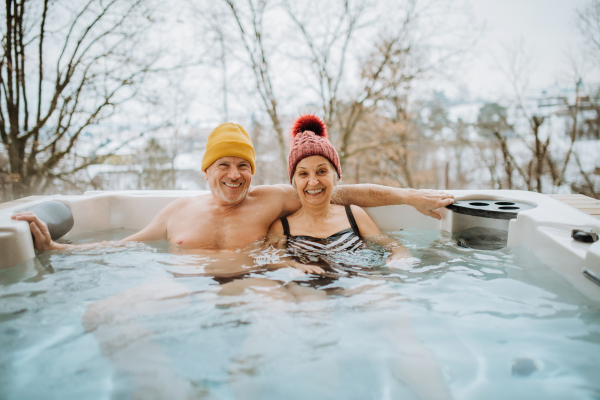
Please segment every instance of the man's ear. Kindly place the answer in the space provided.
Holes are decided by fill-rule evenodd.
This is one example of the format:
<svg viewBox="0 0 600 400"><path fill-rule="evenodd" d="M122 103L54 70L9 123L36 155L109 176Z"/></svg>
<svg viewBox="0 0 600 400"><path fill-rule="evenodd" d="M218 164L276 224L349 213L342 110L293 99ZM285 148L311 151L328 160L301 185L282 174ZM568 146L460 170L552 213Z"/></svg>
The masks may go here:
<svg viewBox="0 0 600 400"><path fill-rule="evenodd" d="M209 180L207 171L208 169L208 168L204 171L203 171L205 179L208 181Z"/></svg>

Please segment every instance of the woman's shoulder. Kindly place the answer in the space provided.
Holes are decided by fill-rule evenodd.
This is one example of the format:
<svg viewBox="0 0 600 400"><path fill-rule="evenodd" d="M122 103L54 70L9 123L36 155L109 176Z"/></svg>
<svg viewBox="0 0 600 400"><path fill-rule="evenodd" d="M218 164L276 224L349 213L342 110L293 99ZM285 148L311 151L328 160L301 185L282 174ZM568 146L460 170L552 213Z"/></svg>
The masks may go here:
<svg viewBox="0 0 600 400"><path fill-rule="evenodd" d="M341 205L337 205L331 204L333 205L330 205L332 211L336 214L342 215L346 215L347 213L345 208L350 207L351 212L355 219L357 218L361 218L368 217L368 214L360 207L356 205L351 205L347 206Z"/></svg>
<svg viewBox="0 0 600 400"><path fill-rule="evenodd" d="M365 210L361 207L356 205L350 205L351 210L354 215L368 215Z"/></svg>
<svg viewBox="0 0 600 400"><path fill-rule="evenodd" d="M372 219L369 215L364 209L360 207L355 205L351 205L350 207L355 220L359 228L361 235L372 235L381 234L378 228Z"/></svg>

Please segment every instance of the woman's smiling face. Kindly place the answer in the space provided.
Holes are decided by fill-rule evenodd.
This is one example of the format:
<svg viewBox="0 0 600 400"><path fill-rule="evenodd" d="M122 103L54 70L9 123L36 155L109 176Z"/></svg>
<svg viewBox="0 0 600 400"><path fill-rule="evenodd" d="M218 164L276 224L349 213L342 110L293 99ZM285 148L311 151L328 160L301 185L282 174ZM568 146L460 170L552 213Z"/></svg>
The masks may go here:
<svg viewBox="0 0 600 400"><path fill-rule="evenodd" d="M295 187L302 203L303 204L317 205L324 204L329 205L336 179L334 168L328 159L322 156L316 155L305 158L298 163L294 175L294 179Z"/></svg>

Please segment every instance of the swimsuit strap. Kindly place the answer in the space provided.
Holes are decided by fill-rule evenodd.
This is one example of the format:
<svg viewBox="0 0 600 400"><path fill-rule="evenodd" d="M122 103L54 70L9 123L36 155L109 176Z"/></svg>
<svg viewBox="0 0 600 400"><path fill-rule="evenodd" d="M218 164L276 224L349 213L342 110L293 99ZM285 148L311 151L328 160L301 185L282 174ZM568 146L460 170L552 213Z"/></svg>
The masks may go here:
<svg viewBox="0 0 600 400"><path fill-rule="evenodd" d="M353 231L358 237L362 237L360 234L359 229L356 222L352 212L351 207L347 205L346 207L345 205L345 211ZM289 236L287 237L291 236L290 231L290 229L288 221L286 217L285 217L280 218L284 232L284 235Z"/></svg>
<svg viewBox="0 0 600 400"><path fill-rule="evenodd" d="M346 204L345 208L348 219L355 234L360 238L361 238L361 236L356 222L354 217L350 206Z"/></svg>
<svg viewBox="0 0 600 400"><path fill-rule="evenodd" d="M280 220L282 224L284 232L284 235L289 236L287 237L291 236L290 231L289 225L288 221L286 217L281 217Z"/></svg>

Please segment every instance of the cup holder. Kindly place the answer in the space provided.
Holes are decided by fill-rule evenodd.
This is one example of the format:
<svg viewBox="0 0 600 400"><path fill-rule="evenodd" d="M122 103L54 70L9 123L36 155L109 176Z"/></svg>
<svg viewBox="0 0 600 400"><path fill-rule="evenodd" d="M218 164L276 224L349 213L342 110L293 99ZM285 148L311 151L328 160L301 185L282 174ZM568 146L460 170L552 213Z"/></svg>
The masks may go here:
<svg viewBox="0 0 600 400"><path fill-rule="evenodd" d="M509 220L517 217L518 212L529 210L536 207L530 204L507 200L494 200L483 199L479 200L470 200L458 201L446 207L456 213L474 216L494 219Z"/></svg>
<svg viewBox="0 0 600 400"><path fill-rule="evenodd" d="M453 211L452 218L452 236L458 246L483 250L498 250L507 246L510 220L517 218L519 212L532 209L534 205L515 201L495 199L473 199L458 201L445 207Z"/></svg>

